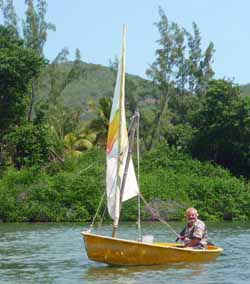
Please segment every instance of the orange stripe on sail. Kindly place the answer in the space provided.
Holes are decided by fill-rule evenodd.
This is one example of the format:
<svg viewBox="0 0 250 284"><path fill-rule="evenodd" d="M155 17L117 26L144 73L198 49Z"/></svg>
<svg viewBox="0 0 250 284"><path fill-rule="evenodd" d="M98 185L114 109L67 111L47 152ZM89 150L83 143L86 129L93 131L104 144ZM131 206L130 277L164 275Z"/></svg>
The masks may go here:
<svg viewBox="0 0 250 284"><path fill-rule="evenodd" d="M119 124L120 112L117 110L112 121L109 126L108 136L107 143L107 153L109 154L112 150L113 146L117 140L118 136Z"/></svg>

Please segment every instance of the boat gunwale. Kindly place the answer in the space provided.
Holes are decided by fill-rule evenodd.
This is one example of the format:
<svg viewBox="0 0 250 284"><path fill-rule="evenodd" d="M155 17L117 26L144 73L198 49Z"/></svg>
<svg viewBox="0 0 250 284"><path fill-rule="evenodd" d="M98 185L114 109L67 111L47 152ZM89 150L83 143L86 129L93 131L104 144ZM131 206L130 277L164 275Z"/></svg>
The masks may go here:
<svg viewBox="0 0 250 284"><path fill-rule="evenodd" d="M149 243L136 241L132 240L117 238L113 238L109 236L93 234L93 233L83 231L80 233L84 236L91 236L105 239L112 240L116 240L121 242L145 245L145 246L156 247L164 248L174 250L183 251L187 251L193 253L216 253L223 252L223 248L215 246L214 245L215 249L194 249L187 247L170 246L166 245L162 245L159 243Z"/></svg>

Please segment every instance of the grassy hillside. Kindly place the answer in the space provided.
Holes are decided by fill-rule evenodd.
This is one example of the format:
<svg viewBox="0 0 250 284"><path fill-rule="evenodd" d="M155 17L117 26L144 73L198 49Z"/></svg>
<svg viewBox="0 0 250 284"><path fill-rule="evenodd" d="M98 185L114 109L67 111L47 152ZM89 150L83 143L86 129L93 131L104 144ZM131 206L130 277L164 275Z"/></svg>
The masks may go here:
<svg viewBox="0 0 250 284"><path fill-rule="evenodd" d="M243 85L240 86L241 93L244 95L249 96L250 94L250 82L249 84Z"/></svg>
<svg viewBox="0 0 250 284"><path fill-rule="evenodd" d="M62 63L55 66L49 65L40 79L39 88L39 101L48 97L56 94L57 98L63 100L66 105L72 108L82 108L84 117L87 115L88 107L88 103L92 101L97 102L102 97L112 97L114 90L116 78L116 72L112 68L99 65L80 62L77 78L69 82L67 82L70 73L74 64L73 62L69 62L65 63ZM137 96L137 101L144 100L146 95L151 87L152 90L151 82L136 76L126 74L126 88L130 87L130 91L126 90L127 95L130 95L127 93L133 93L134 96Z"/></svg>
<svg viewBox="0 0 250 284"><path fill-rule="evenodd" d="M66 85L60 93L60 97L64 100L65 104L73 108L82 106L85 110L89 101L93 101L97 102L101 97L109 96L112 97L113 95L116 78L116 71L110 67L95 64L80 62L79 69L79 76ZM74 62L68 62L64 63L56 64L53 71L53 66L49 65L40 79L39 90L39 99L47 98L53 87L52 85L54 80L53 75L54 75L57 81L56 88L60 88L59 86L65 81L73 66ZM153 99L146 96L150 95L153 96L152 85L150 81L134 75L126 74L126 85L128 80L132 82L134 88L132 91L138 96L140 101L148 100L150 101ZM241 85L240 89L243 95L250 95L250 83L245 85Z"/></svg>

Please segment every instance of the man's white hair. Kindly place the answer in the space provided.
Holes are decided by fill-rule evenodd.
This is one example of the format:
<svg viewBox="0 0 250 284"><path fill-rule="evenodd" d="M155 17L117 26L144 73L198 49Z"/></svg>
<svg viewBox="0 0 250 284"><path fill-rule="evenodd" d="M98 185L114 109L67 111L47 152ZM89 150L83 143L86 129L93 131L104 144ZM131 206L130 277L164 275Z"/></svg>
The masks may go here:
<svg viewBox="0 0 250 284"><path fill-rule="evenodd" d="M191 207L186 210L186 216L190 211L194 211L197 216L198 216L198 212L196 208Z"/></svg>

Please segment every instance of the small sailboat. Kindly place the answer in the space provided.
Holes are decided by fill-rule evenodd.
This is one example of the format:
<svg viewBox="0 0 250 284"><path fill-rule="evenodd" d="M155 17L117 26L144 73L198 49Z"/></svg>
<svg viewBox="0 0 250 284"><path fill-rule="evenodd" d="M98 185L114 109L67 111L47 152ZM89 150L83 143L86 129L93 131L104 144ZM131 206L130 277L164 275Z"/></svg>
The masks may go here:
<svg viewBox="0 0 250 284"><path fill-rule="evenodd" d="M140 201L140 197L144 199L140 193L137 181L131 156L134 136L136 128L138 124L139 114L135 113L132 119L130 129L130 134L129 138L126 126L125 107L125 35L126 31L124 26L123 33L122 55L120 59L110 119L107 146L107 163L106 186L107 205L109 214L113 220L113 227L112 236L106 236L92 233L91 230L80 232L83 236L88 257L93 261L100 262L112 265L155 265L179 262L202 261L209 261L213 259L221 253L222 249L214 245L210 245L205 249L201 250L183 247L183 245L178 243L156 243L139 237L139 240L132 240L117 238L117 232L122 204L125 201L137 196ZM139 231L140 229L140 220L139 222Z"/></svg>

